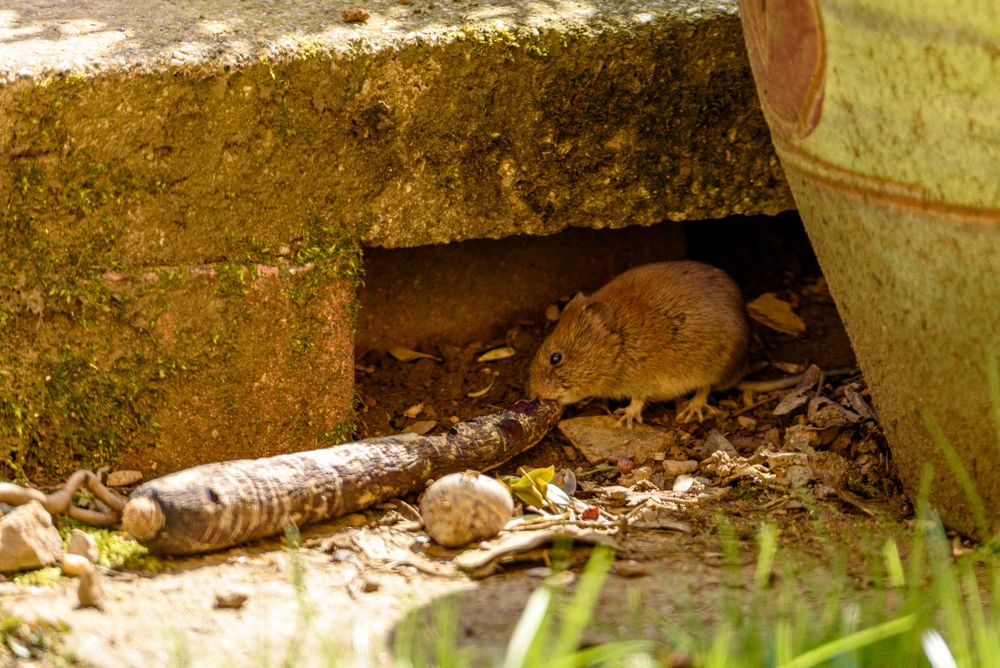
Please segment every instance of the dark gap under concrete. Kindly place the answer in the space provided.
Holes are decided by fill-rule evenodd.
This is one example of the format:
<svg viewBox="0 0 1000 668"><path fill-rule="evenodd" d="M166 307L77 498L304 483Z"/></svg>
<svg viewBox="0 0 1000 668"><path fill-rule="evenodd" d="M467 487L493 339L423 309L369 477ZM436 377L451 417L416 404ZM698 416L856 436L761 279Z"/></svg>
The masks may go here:
<svg viewBox="0 0 1000 668"><path fill-rule="evenodd" d="M502 335L502 327L521 318L537 318L549 303L580 290L589 293L628 267L651 262L689 257L720 266L732 274L749 300L763 292L802 282L802 277L819 277L820 270L796 211L774 216L741 217L609 230L572 229L549 237L518 236L500 240L480 240L405 249L365 249L366 274L361 292L355 349L359 356L371 350L385 350L395 345L414 347L445 343L460 344L472 341L488 341Z"/></svg>

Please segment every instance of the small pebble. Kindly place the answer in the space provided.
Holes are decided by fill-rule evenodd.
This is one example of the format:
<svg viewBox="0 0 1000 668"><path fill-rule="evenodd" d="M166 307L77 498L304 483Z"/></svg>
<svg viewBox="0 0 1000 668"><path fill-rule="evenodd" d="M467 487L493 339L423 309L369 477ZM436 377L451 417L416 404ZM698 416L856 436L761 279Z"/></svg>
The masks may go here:
<svg viewBox="0 0 1000 668"><path fill-rule="evenodd" d="M619 473L623 475L628 475L632 473L635 468L635 462L631 458L625 457L617 459L616 468Z"/></svg>
<svg viewBox="0 0 1000 668"><path fill-rule="evenodd" d="M142 472L135 470L118 470L109 474L106 482L107 486L113 487L128 486L140 482L143 478Z"/></svg>
<svg viewBox="0 0 1000 668"><path fill-rule="evenodd" d="M714 428L709 434L705 441L704 450L708 454L721 450L731 456L738 456L738 453L729 440Z"/></svg>
<svg viewBox="0 0 1000 668"><path fill-rule="evenodd" d="M757 420L751 417L745 415L737 416L737 421L742 428L750 430L755 429L757 424Z"/></svg>
<svg viewBox="0 0 1000 668"><path fill-rule="evenodd" d="M81 556L90 562L96 564L98 560L98 548L95 539L88 533L79 529L73 529L69 536L67 544L67 552L73 555Z"/></svg>
<svg viewBox="0 0 1000 668"><path fill-rule="evenodd" d="M82 608L94 608L103 611L106 598L103 589L103 577L93 564L88 564L79 576L78 596L79 606Z"/></svg>
<svg viewBox="0 0 1000 668"><path fill-rule="evenodd" d="M548 321L554 322L558 321L560 316L560 312L559 307L555 304L551 304L546 307L545 312L545 316Z"/></svg>
<svg viewBox="0 0 1000 668"><path fill-rule="evenodd" d="M549 577L552 573L551 568L544 566L539 566L527 569L524 573L526 576L536 578L544 578Z"/></svg>
<svg viewBox="0 0 1000 668"><path fill-rule="evenodd" d="M669 476L676 477L684 474L691 473L697 469L698 462L694 460L686 460L682 461L674 460L665 460L663 463L664 472Z"/></svg>
<svg viewBox="0 0 1000 668"><path fill-rule="evenodd" d="M614 563L614 572L621 577L637 577L648 576L650 572L649 564L632 560L619 560Z"/></svg>
<svg viewBox="0 0 1000 668"><path fill-rule="evenodd" d="M241 608L249 597L249 593L244 589L236 587L232 587L215 592L214 607L218 609L237 609Z"/></svg>
<svg viewBox="0 0 1000 668"><path fill-rule="evenodd" d="M646 481L652 477L653 473L652 467L645 465L636 468L632 473L632 477L635 482Z"/></svg>
<svg viewBox="0 0 1000 668"><path fill-rule="evenodd" d="M672 490L676 492L687 492L692 488L695 482L695 477L685 474L677 477L673 484Z"/></svg>
<svg viewBox="0 0 1000 668"><path fill-rule="evenodd" d="M342 17L345 23L362 23L367 21L370 16L369 12L358 6L351 6L342 10Z"/></svg>
<svg viewBox="0 0 1000 668"><path fill-rule="evenodd" d="M84 556L79 554L67 553L62 554L61 563L61 569L63 574L69 577L79 577L92 563Z"/></svg>
<svg viewBox="0 0 1000 668"><path fill-rule="evenodd" d="M354 554L353 550L347 549L337 549L332 553L331 557L333 561L338 563L348 561L353 558Z"/></svg>

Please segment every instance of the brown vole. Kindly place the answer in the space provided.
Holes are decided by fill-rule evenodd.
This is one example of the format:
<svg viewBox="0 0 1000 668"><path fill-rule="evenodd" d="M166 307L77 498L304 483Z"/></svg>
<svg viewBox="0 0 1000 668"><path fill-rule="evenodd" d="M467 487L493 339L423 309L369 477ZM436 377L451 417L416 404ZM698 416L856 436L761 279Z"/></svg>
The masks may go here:
<svg viewBox="0 0 1000 668"><path fill-rule="evenodd" d="M710 390L731 388L746 373L749 333L741 291L723 270L697 262L681 261L644 265L625 272L588 297L579 294L566 305L553 332L542 344L531 364L528 389L530 396L556 400L565 405L590 397L631 400L619 424L640 421L645 402L673 400L694 391L695 395L678 414L679 421L702 420L704 411L715 411L706 405Z"/></svg>

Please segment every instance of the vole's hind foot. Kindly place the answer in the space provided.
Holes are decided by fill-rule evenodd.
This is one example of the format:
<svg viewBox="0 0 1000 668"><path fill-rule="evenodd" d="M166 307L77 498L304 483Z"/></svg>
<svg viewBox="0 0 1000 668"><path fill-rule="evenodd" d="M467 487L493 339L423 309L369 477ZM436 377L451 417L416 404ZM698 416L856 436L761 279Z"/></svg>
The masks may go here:
<svg viewBox="0 0 1000 668"><path fill-rule="evenodd" d="M711 387L704 387L697 390L694 396L681 408L677 411L676 420L682 423L690 422L695 419L700 423L704 421L706 417L711 418L722 414L722 411L707 404Z"/></svg>
<svg viewBox="0 0 1000 668"><path fill-rule="evenodd" d="M632 399L629 405L625 408L616 410L615 413L623 415L616 424L617 427L623 427L627 429L632 429L634 423L642 424L643 420L641 415L644 405L644 401L637 399Z"/></svg>

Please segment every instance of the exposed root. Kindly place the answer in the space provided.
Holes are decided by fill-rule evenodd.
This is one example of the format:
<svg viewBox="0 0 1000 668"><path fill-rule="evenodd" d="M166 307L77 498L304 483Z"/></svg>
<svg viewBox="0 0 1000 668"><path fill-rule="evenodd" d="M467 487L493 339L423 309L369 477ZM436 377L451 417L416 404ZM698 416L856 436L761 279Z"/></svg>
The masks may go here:
<svg viewBox="0 0 1000 668"><path fill-rule="evenodd" d="M78 470L72 474L60 490L47 494L37 489L0 481L0 502L12 505L22 505L32 500L37 501L53 516L67 514L74 519L95 526L109 526L119 524L120 514L127 500L105 486L98 475L88 470ZM108 510L98 510L80 507L72 504L73 497L85 484L94 496L106 506Z"/></svg>

